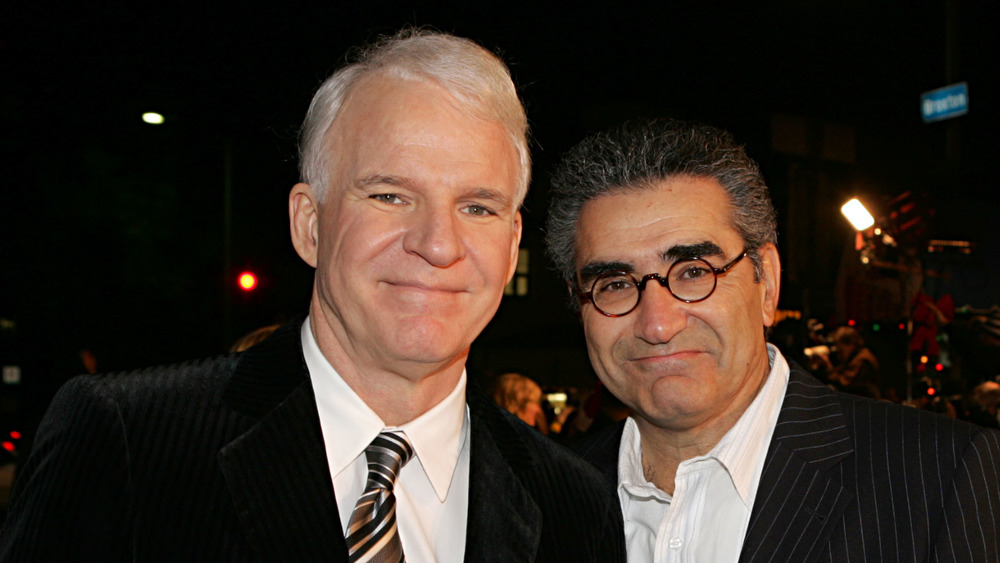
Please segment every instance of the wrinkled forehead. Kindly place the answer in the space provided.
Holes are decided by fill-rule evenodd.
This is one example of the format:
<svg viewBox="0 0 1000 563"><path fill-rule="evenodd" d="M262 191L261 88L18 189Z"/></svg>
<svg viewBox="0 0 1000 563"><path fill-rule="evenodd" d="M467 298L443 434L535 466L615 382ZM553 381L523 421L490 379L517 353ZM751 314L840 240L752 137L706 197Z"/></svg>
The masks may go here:
<svg viewBox="0 0 1000 563"><path fill-rule="evenodd" d="M714 254L713 246L728 252L737 252L742 246L742 238L733 226L732 211L728 196L715 179L684 176L648 185L610 191L586 201L581 208L576 229L577 267L583 262L597 258L604 259L617 255L624 256L653 252L659 255L674 247L705 249L702 254ZM691 252L673 252L666 255L671 258L690 256Z"/></svg>
<svg viewBox="0 0 1000 563"><path fill-rule="evenodd" d="M707 176L698 176L686 174L678 174L660 178L645 178L629 184L607 187L583 200L581 204L581 216L588 207L599 207L610 201L626 202L633 201L643 202L646 207L656 207L663 212L675 210L674 216L680 217L685 213L696 215L711 213L713 217L724 218L727 223L732 223L735 210L730 195L715 177Z"/></svg>

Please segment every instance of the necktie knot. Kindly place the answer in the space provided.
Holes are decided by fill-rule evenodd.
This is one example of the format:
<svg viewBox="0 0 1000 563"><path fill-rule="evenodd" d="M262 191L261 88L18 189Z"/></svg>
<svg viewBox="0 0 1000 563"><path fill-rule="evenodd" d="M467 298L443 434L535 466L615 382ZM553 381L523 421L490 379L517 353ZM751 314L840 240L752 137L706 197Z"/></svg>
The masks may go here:
<svg viewBox="0 0 1000 563"><path fill-rule="evenodd" d="M412 448L405 437L401 432L387 432L379 433L366 450L366 455L369 473L366 489L377 487L392 491L400 470L409 460L413 454Z"/></svg>

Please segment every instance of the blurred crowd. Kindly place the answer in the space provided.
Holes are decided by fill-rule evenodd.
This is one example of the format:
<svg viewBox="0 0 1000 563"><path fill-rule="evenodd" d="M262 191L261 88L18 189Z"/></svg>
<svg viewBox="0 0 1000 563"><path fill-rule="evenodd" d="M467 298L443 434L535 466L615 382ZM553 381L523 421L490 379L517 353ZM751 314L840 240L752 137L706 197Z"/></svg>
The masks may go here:
<svg viewBox="0 0 1000 563"><path fill-rule="evenodd" d="M629 414L629 409L598 382L592 389L563 388L545 390L533 379L518 373L505 373L493 382L491 395L498 404L540 432L562 443L569 443L625 419Z"/></svg>

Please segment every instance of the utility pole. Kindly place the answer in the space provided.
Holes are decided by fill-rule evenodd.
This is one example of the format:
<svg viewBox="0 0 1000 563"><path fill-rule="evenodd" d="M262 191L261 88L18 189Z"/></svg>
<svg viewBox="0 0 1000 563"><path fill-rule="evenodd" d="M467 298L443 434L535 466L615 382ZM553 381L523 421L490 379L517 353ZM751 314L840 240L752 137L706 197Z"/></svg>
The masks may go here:
<svg viewBox="0 0 1000 563"><path fill-rule="evenodd" d="M223 141L223 161L224 165L223 180L224 197L223 224L224 232L223 237L224 257L223 304L224 309L223 316L223 349L228 349L233 341L233 292L232 283L233 277L232 254L232 187L233 165L233 142L228 138Z"/></svg>

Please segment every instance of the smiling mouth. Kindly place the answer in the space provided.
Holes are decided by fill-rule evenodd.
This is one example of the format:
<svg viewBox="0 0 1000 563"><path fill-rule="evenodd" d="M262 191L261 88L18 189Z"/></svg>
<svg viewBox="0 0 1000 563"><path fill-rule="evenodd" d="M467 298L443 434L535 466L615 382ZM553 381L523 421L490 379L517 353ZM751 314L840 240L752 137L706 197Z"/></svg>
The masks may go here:
<svg viewBox="0 0 1000 563"><path fill-rule="evenodd" d="M673 361L684 361L703 353L703 352L696 350L681 350L679 351L675 351L638 356L633 358L633 361L642 362Z"/></svg>
<svg viewBox="0 0 1000 563"><path fill-rule="evenodd" d="M419 292L451 294L466 292L464 288L460 287L440 285L433 285L416 282L394 281L385 281L386 284L394 288Z"/></svg>

